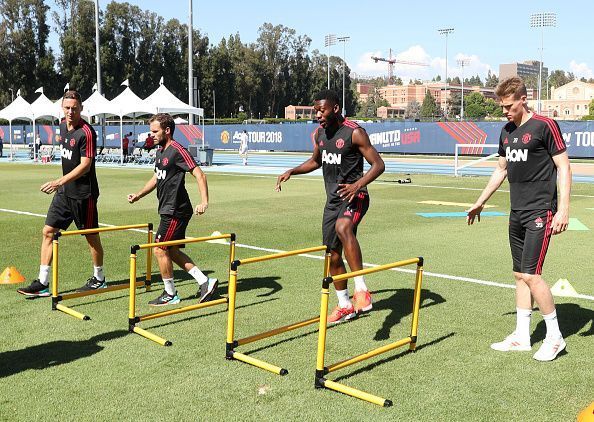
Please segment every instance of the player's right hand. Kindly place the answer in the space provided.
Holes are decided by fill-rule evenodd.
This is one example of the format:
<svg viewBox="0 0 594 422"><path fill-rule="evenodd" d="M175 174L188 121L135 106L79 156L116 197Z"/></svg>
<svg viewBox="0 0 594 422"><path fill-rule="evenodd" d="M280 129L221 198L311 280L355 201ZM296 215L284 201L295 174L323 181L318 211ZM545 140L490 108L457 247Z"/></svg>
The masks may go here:
<svg viewBox="0 0 594 422"><path fill-rule="evenodd" d="M466 220L468 225L473 225L474 221L476 217L480 223L480 215L485 205L481 204L476 204L467 210L466 209L467 215Z"/></svg>
<svg viewBox="0 0 594 422"><path fill-rule="evenodd" d="M127 199L129 203L133 203L137 201L139 198L140 197L136 194L128 194L127 197Z"/></svg>
<svg viewBox="0 0 594 422"><path fill-rule="evenodd" d="M291 175L290 171L287 171L279 176L278 175L277 182L275 188L276 191L279 192L282 190L281 187L281 183L286 181L290 179Z"/></svg>

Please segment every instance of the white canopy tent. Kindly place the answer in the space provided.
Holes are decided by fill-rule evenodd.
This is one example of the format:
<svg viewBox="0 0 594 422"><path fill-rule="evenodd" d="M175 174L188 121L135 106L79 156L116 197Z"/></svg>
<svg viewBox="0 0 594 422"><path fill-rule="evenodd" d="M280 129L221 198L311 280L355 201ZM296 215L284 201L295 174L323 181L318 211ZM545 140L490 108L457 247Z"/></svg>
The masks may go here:
<svg viewBox="0 0 594 422"><path fill-rule="evenodd" d="M37 161L37 154L36 133L36 120L43 118L59 119L61 112L60 108L56 107L56 104L47 98L44 94L42 87L38 90L41 94L31 105L31 109L33 113L33 137L32 144L33 142L34 161Z"/></svg>
<svg viewBox="0 0 594 422"><path fill-rule="evenodd" d="M193 114L199 116L199 123L202 119L202 132L204 135L204 109L191 106L181 101L172 93L165 86L161 80L159 87L150 95L144 100L155 108L157 112L168 113L173 115L180 114ZM202 146L204 149L204 136L203 134Z"/></svg>
<svg viewBox="0 0 594 422"><path fill-rule="evenodd" d="M12 126L12 121L14 120L21 119L34 121L34 116L33 111L30 104L24 99L19 94L15 100L10 104L2 110L0 110L0 117L9 121L10 143L10 160L14 159L13 158L13 150L12 145L13 141Z"/></svg>
<svg viewBox="0 0 594 422"><path fill-rule="evenodd" d="M127 86L125 90L112 100L110 101L111 109L111 113L120 117L120 148L122 148L121 157L121 164L123 164L123 116L131 116L134 118L137 116L147 114L152 114L156 111L149 103L141 99Z"/></svg>

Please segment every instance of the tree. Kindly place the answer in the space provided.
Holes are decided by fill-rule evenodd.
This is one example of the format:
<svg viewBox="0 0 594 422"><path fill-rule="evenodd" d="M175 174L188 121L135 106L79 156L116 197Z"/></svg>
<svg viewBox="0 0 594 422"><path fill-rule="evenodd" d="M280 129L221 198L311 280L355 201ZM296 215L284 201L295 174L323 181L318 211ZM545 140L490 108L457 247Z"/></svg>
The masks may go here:
<svg viewBox="0 0 594 422"><path fill-rule="evenodd" d="M421 105L415 100L413 100L409 102L405 111L405 118L410 119L418 119L420 116Z"/></svg>
<svg viewBox="0 0 594 422"><path fill-rule="evenodd" d="M589 107L589 115L594 116L594 99L590 102Z"/></svg>
<svg viewBox="0 0 594 422"><path fill-rule="evenodd" d="M473 92L466 96L465 97L465 118L476 120L483 119L487 114L485 103L485 98L481 93L477 92Z"/></svg>
<svg viewBox="0 0 594 422"><path fill-rule="evenodd" d="M487 98L486 100L485 98L485 109L488 117L497 118L503 117L503 113L501 107L495 100L491 98Z"/></svg>
<svg viewBox="0 0 594 422"><path fill-rule="evenodd" d="M423 118L432 118L439 114L438 111L438 107L435 99L429 91L427 91L420 109L420 116Z"/></svg>
<svg viewBox="0 0 594 422"><path fill-rule="evenodd" d="M493 88L497 86L499 82L499 78L494 74L492 73L490 69L488 71L487 78L486 78L484 86L489 88Z"/></svg>

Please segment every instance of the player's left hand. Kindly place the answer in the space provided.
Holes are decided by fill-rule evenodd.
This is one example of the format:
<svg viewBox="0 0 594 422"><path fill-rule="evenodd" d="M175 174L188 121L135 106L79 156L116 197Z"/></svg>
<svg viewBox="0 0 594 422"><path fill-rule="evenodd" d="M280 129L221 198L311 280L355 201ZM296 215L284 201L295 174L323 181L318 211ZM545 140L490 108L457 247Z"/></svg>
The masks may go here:
<svg viewBox="0 0 594 422"><path fill-rule="evenodd" d="M358 192L359 192L360 188L356 183L352 184L339 184L339 188L337 191L340 197L344 201L351 202L355 197Z"/></svg>
<svg viewBox="0 0 594 422"><path fill-rule="evenodd" d="M40 187L40 191L45 193L47 194L51 194L55 192L60 186L58 179L53 181L50 181L45 183Z"/></svg>
<svg viewBox="0 0 594 422"><path fill-rule="evenodd" d="M567 230L568 225L569 221L568 212L559 210L554 216L552 222L552 234L554 235L559 234Z"/></svg>
<svg viewBox="0 0 594 422"><path fill-rule="evenodd" d="M195 206L195 214L197 215L201 215L205 213L208 207L208 204L206 203L202 203Z"/></svg>

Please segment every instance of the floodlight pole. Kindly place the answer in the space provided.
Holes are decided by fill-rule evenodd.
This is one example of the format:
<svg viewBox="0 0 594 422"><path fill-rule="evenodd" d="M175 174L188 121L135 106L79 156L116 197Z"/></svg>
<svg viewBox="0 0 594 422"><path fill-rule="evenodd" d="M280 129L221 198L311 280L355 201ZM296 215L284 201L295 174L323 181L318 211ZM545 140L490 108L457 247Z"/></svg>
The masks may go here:
<svg viewBox="0 0 594 422"><path fill-rule="evenodd" d="M14 100L14 90L11 88L7 88L10 90L11 94L11 104Z"/></svg>
<svg viewBox="0 0 594 422"><path fill-rule="evenodd" d="M189 0L189 9L188 32L188 92L189 104L192 108L194 106L193 95L193 0ZM188 123L193 126L194 123L194 117L192 113L189 113L188 119Z"/></svg>
<svg viewBox="0 0 594 422"><path fill-rule="evenodd" d="M327 64L327 89L330 89L330 46L335 45L336 41L336 35L334 34L329 34L325 36L325 45L328 49Z"/></svg>
<svg viewBox="0 0 594 422"><path fill-rule="evenodd" d="M543 52L544 48L544 27L556 27L556 13L537 13L531 15L530 19L530 23L531 27L541 28L541 50L539 67L538 90L538 94L537 111L540 115L542 107L541 102L542 78Z"/></svg>
<svg viewBox="0 0 594 422"><path fill-rule="evenodd" d="M345 98L345 73L346 67L345 69L346 64L345 60L346 52L346 42L349 41L350 37L348 36L343 36L337 38L338 41L343 43L343 56L342 71L343 75L342 92L342 113L343 117L346 117Z"/></svg>
<svg viewBox="0 0 594 422"><path fill-rule="evenodd" d="M457 61L458 65L462 68L461 93L461 107L460 120L464 120L464 67L469 65L471 60L467 59L460 59L458 60Z"/></svg>
<svg viewBox="0 0 594 422"><path fill-rule="evenodd" d="M445 48L446 46L445 55L445 110L444 108L445 114L445 118L447 121L448 113L447 101L448 97L448 35L454 31L454 28L443 28L438 30L439 34L445 35Z"/></svg>

